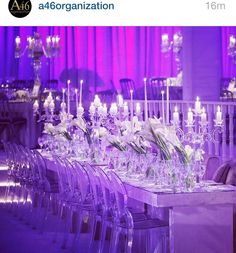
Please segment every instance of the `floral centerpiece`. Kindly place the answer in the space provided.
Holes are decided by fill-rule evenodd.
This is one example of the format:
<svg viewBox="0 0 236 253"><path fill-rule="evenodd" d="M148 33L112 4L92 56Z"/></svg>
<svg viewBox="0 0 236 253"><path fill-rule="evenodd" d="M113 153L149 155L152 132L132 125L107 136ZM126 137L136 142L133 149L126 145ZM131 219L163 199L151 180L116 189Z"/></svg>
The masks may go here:
<svg viewBox="0 0 236 253"><path fill-rule="evenodd" d="M91 136L91 134L83 117L79 116L76 118L75 118L72 120L70 125L73 127L73 126L81 130L85 136L89 145L92 143Z"/></svg>
<svg viewBox="0 0 236 253"><path fill-rule="evenodd" d="M167 126L162 124L160 119L157 119L155 116L152 120L151 117L148 122L144 127L142 133L142 134L146 140L153 144L159 149L160 153L161 159L166 160L171 160L175 154L177 155L180 161L181 162L185 164L189 163L189 158L182 144L176 134L175 129L173 126Z"/></svg>
<svg viewBox="0 0 236 253"><path fill-rule="evenodd" d="M24 100L28 100L30 96L29 91L25 90L17 90L15 93L16 100L17 99Z"/></svg>
<svg viewBox="0 0 236 253"><path fill-rule="evenodd" d="M46 123L44 124L44 128L43 133L50 135L54 137L58 138L62 137L71 142L72 138L68 131L67 130L67 126L63 123L62 122L57 125L53 125L52 123Z"/></svg>
<svg viewBox="0 0 236 253"><path fill-rule="evenodd" d="M125 142L124 142L123 138L116 135L111 134L110 133L107 137L108 142L112 145L111 146L119 150L120 151L126 151L127 147Z"/></svg>

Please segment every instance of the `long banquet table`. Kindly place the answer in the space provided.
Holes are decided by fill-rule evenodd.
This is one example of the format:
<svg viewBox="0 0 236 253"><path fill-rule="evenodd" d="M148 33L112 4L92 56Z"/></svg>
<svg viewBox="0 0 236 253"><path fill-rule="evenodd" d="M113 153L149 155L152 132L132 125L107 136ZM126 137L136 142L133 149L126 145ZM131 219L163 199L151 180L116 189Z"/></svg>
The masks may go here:
<svg viewBox="0 0 236 253"><path fill-rule="evenodd" d="M233 253L233 209L236 202L236 187L229 185L218 184L213 182L206 182L205 190L196 189L191 192L174 192L170 189L161 189L152 185L150 186L142 186L142 183L134 180L126 180L126 187L129 197L159 208L169 208L169 214L170 242L171 253Z"/></svg>
<svg viewBox="0 0 236 253"><path fill-rule="evenodd" d="M123 178L122 179L125 184L129 198L142 202L154 207L161 208L167 208L169 211L169 215L170 253L233 253L233 209L236 202L236 187L229 185L217 184L212 181L206 182L204 190L196 189L191 192L175 192L171 189L164 189L152 184L149 185L131 178L127 179ZM55 180L55 176L56 169L52 171L53 165L53 160L47 157L48 173L50 180Z"/></svg>

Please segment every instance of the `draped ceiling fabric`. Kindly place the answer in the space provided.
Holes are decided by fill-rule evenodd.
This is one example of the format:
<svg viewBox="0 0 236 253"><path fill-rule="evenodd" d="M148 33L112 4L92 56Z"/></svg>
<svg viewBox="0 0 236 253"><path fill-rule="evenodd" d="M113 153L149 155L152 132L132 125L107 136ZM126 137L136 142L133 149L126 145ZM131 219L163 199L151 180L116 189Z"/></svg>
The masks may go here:
<svg viewBox="0 0 236 253"><path fill-rule="evenodd" d="M161 53L161 35L167 32L172 40L174 33L180 31L180 27L0 27L0 43L1 47L0 56L0 79L4 80L9 79L33 79L33 69L30 60L27 56L27 51L21 59L14 59L15 36L20 36L23 49L26 45L27 36L32 36L35 32L39 32L42 36L44 44L48 35L60 35L60 40L61 52L60 57L53 60L42 57L43 66L41 72L41 80L56 79L60 80L60 86L64 86L67 79L71 79L74 86L78 85L80 79L84 79L84 83L90 91L94 92L102 90L120 90L119 79L126 77L134 79L136 87L143 86L143 77L167 77L176 75L176 67L173 54L165 55Z"/></svg>

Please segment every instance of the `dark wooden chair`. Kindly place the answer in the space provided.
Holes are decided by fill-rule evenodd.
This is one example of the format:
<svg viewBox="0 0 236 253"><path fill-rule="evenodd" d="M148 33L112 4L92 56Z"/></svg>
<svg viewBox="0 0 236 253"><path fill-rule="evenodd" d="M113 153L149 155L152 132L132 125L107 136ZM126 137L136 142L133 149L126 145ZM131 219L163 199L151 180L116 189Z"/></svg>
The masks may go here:
<svg viewBox="0 0 236 253"><path fill-rule="evenodd" d="M224 89L226 90L222 90L220 96L222 100L233 101L233 93L231 91Z"/></svg>
<svg viewBox="0 0 236 253"><path fill-rule="evenodd" d="M7 99L1 99L0 102L0 135L1 139L5 139L7 141L14 142L19 144L21 143L20 138L20 133L22 129L26 126L27 122L26 118L22 117L22 116L19 112L11 110L9 102Z"/></svg>
<svg viewBox="0 0 236 253"><path fill-rule="evenodd" d="M45 88L53 90L57 90L58 86L59 83L57 79L49 79L51 80L47 80L46 83L46 87Z"/></svg>
<svg viewBox="0 0 236 253"><path fill-rule="evenodd" d="M128 78L123 78L119 80L122 93L122 94L124 98L125 99L131 98L130 97L130 90L133 90L134 92L135 87L135 83L132 79Z"/></svg>
<svg viewBox="0 0 236 253"><path fill-rule="evenodd" d="M229 84L232 79L231 77L223 77L225 78L221 78L221 88L222 90L226 90L228 88Z"/></svg>
<svg viewBox="0 0 236 253"><path fill-rule="evenodd" d="M32 80L28 80L27 82L26 87L27 88L31 90L33 89L34 85L34 83L35 81L31 79Z"/></svg>
<svg viewBox="0 0 236 253"><path fill-rule="evenodd" d="M12 88L18 89L22 89L27 88L27 84L26 80L23 80L17 79L13 81L11 87Z"/></svg>
<svg viewBox="0 0 236 253"><path fill-rule="evenodd" d="M117 93L116 90L112 89L108 89L110 90L106 90L97 92L97 93L99 96L101 100L102 101L109 105L110 104L114 101L116 100Z"/></svg>
<svg viewBox="0 0 236 253"><path fill-rule="evenodd" d="M165 89L165 87L164 82L165 82L167 78L165 77L153 77L149 79L149 84L147 88L147 92L148 98L153 100L160 99L161 99L161 90Z"/></svg>

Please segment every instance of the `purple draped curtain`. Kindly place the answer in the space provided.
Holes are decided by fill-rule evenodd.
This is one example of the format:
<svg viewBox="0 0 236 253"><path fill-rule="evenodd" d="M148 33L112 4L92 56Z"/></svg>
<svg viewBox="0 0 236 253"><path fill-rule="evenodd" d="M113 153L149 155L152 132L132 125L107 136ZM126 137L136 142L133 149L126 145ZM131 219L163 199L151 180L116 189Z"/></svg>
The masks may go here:
<svg viewBox="0 0 236 253"><path fill-rule="evenodd" d="M163 55L160 47L162 34L167 32L172 39L174 33L180 31L180 27L0 27L0 44L1 48L0 55L0 80L13 79L24 79L28 80L34 78L31 62L26 53L20 60L14 58L14 41L16 36L21 36L22 48L26 46L27 36L32 36L35 32L39 32L42 36L44 44L48 35L60 35L61 52L60 57L53 60L42 57L42 63L41 77L42 81L50 79L58 79L60 82L60 87L64 86L67 79L71 79L74 86L78 85L80 79L84 79L86 87L92 92L107 90L120 90L119 79L125 77L132 78L135 82L136 87L142 86L143 77L164 77L176 75L176 67L173 54Z"/></svg>
<svg viewBox="0 0 236 253"><path fill-rule="evenodd" d="M48 35L59 35L61 39L60 43L61 47L61 52L60 57L53 60L42 57L43 67L42 66L41 76L42 82L51 79L58 79L60 83L60 87L64 86L67 79L71 79L74 86L78 85L80 79L84 79L85 87L92 92L107 90L120 90L119 79L126 77L134 79L136 88L142 87L143 77L164 77L176 75L176 67L173 54L165 55L161 53L161 34L168 33L171 39L174 33L182 29L178 27L0 27L0 82L5 80L22 79L30 80L34 78L32 65L30 60L26 54L20 59L14 59L14 40L16 36L20 35L23 49L26 45L27 36L31 36L36 32L40 33L44 42ZM222 47L222 77L236 77L236 67L232 62L227 53L227 49L230 35L232 34L236 35L236 27L221 27L221 38L215 43L221 43Z"/></svg>

